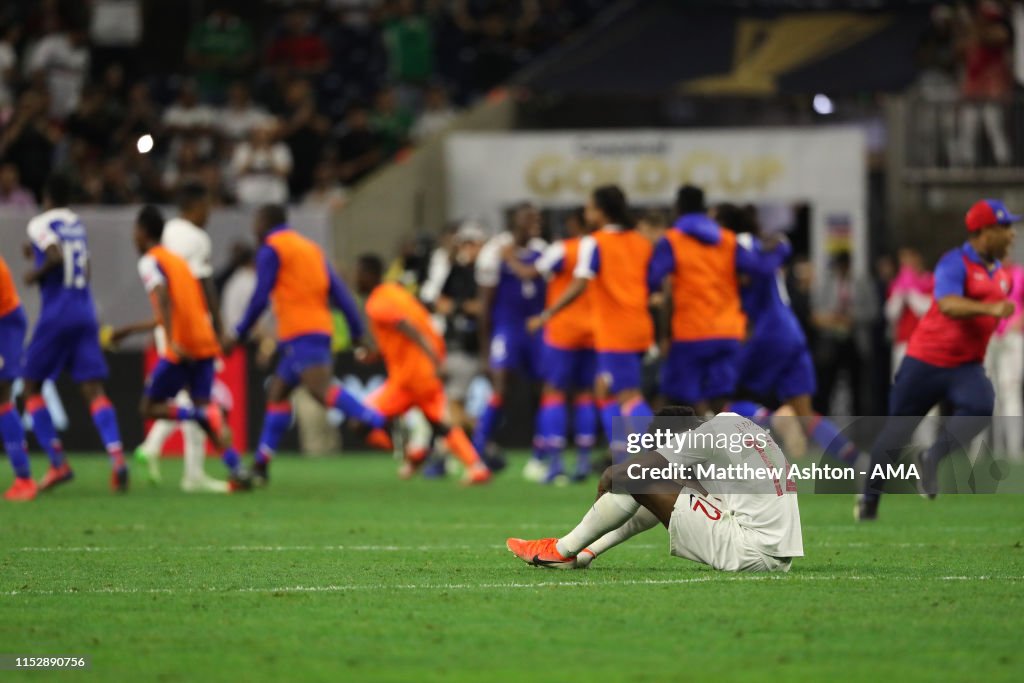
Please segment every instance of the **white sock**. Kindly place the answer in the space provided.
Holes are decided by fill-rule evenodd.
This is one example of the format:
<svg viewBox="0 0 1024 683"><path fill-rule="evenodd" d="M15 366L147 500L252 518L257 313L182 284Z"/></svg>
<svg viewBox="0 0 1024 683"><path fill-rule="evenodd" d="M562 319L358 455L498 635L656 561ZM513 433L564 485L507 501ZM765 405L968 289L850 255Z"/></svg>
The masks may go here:
<svg viewBox="0 0 1024 683"><path fill-rule="evenodd" d="M557 542L556 549L564 557L573 557L581 550L607 533L620 527L632 517L640 507L639 503L629 494L606 493L597 500L576 528Z"/></svg>
<svg viewBox="0 0 1024 683"><path fill-rule="evenodd" d="M640 507L634 515L622 526L607 533L595 541L585 546L594 553L595 557L636 535L650 529L659 524L658 518L646 508Z"/></svg>
<svg viewBox="0 0 1024 683"><path fill-rule="evenodd" d="M182 424L182 431L184 446L184 479L202 479L205 475L204 467L205 457L206 434L195 422L190 421Z"/></svg>
<svg viewBox="0 0 1024 683"><path fill-rule="evenodd" d="M167 420L161 419L154 422L147 435L141 447L142 451L149 455L161 454L165 443L178 427L178 422L171 420Z"/></svg>

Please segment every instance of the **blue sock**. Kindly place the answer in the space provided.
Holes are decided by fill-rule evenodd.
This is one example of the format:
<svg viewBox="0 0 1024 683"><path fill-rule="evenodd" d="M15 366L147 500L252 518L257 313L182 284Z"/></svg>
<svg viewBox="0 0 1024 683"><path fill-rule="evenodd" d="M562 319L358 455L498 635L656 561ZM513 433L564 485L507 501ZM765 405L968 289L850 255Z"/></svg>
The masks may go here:
<svg viewBox="0 0 1024 683"><path fill-rule="evenodd" d="M590 397L576 400L574 408L574 426L575 442L577 450L577 461L576 470L577 474L588 474L591 468L590 463L591 450L596 441L596 436L598 416L595 404Z"/></svg>
<svg viewBox="0 0 1024 683"><path fill-rule="evenodd" d="M386 427L387 420L375 410L367 406L342 386L334 384L328 392L327 397L327 403L343 412L349 418L358 420L376 429Z"/></svg>
<svg viewBox="0 0 1024 683"><path fill-rule="evenodd" d="M752 401L733 401L727 405L726 410L736 413L741 416L750 419L758 425L762 427L770 426L771 412L764 406Z"/></svg>
<svg viewBox="0 0 1024 683"><path fill-rule="evenodd" d="M12 403L0 404L0 433L13 470L17 478L30 478L31 474L29 461L26 449L25 435L20 420L19 416Z"/></svg>
<svg viewBox="0 0 1024 683"><path fill-rule="evenodd" d="M473 436L472 442L474 447L478 453L484 453L494 431L502 415L502 398L494 396L488 403L478 421Z"/></svg>
<svg viewBox="0 0 1024 683"><path fill-rule="evenodd" d="M241 460L238 453L234 447L227 447L221 455L222 461L231 474L236 474L240 466Z"/></svg>
<svg viewBox="0 0 1024 683"><path fill-rule="evenodd" d="M817 415L811 424L810 435L812 439L823 451L842 463L853 464L859 455L859 450L854 443L842 434L834 422L823 416Z"/></svg>
<svg viewBox="0 0 1024 683"><path fill-rule="evenodd" d="M268 404L258 447L255 454L255 462L262 464L267 463L276 451L281 439L291 425L292 416L290 403L286 402Z"/></svg>
<svg viewBox="0 0 1024 683"><path fill-rule="evenodd" d="M602 426L608 439L613 461L615 463L621 462L626 456L626 431L621 419L621 410L617 400L609 399L601 405L600 411Z"/></svg>
<svg viewBox="0 0 1024 683"><path fill-rule="evenodd" d="M100 396L92 402L90 409L94 423L99 434L110 457L112 465L115 469L120 469L125 466L122 445L115 411L106 396Z"/></svg>
<svg viewBox="0 0 1024 683"><path fill-rule="evenodd" d="M41 395L29 397L26 401L26 409L32 419L32 430L40 446L48 456L51 466L56 468L62 466L65 461L62 445L44 400Z"/></svg>
<svg viewBox="0 0 1024 683"><path fill-rule="evenodd" d="M199 413L195 407L191 406L180 406L176 405L172 407L172 419L179 421L183 421L194 420L198 417L200 417Z"/></svg>
<svg viewBox="0 0 1024 683"><path fill-rule="evenodd" d="M649 405L642 397L638 397L624 404L621 409L623 414L625 427L629 433L633 433L642 434L646 432L653 417L653 411Z"/></svg>
<svg viewBox="0 0 1024 683"><path fill-rule="evenodd" d="M547 396L542 398L538 416L538 430L544 441L546 452L549 459L549 479L563 473L562 460L562 451L565 445L565 440L567 415L564 396Z"/></svg>

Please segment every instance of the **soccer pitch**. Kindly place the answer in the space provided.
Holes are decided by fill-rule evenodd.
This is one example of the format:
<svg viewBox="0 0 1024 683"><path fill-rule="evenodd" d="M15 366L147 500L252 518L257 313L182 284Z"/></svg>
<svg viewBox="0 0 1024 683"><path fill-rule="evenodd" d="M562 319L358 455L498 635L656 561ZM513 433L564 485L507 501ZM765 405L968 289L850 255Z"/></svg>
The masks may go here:
<svg viewBox="0 0 1024 683"><path fill-rule="evenodd" d="M162 489L137 481L126 498L108 494L106 459L75 457L76 482L27 505L4 505L0 610L0 654L89 656L95 680L402 681L598 680L602 681L781 680L1019 681L1024 662L1020 646L1024 613L1024 500L1015 496L949 496L930 502L906 495L885 498L878 523L857 526L851 519L852 496L801 496L806 556L785 576L728 575L668 556L666 532L658 527L600 558L588 572L529 568L504 550L506 536L536 537L563 533L573 526L593 498L593 484L558 489L528 484L519 477L519 458L491 486L465 489L453 481L398 481L390 457L348 456L328 459L277 458L270 489L235 496L185 495L176 490L180 463L165 461ZM4 680L68 679L73 673L4 671Z"/></svg>

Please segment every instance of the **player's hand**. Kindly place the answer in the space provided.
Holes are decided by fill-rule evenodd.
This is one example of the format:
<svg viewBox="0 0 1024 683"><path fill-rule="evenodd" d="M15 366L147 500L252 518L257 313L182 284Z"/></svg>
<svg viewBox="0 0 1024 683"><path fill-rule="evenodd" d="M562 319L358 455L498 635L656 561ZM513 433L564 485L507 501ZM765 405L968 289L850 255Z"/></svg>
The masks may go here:
<svg viewBox="0 0 1024 683"><path fill-rule="evenodd" d="M529 318L526 324L526 328L528 332L533 333L541 329L546 323L550 319L550 315L545 311L540 314Z"/></svg>
<svg viewBox="0 0 1024 683"><path fill-rule="evenodd" d="M354 353L355 359L362 364L374 364L380 360L380 354L376 351L364 345L355 346Z"/></svg>
<svg viewBox="0 0 1024 683"><path fill-rule="evenodd" d="M1013 315L1015 308L1015 304L1007 300L993 303L993 316L1000 318L1007 318Z"/></svg>
<svg viewBox="0 0 1024 683"><path fill-rule="evenodd" d="M504 246L501 250L500 255L503 261L508 261L515 260L517 255L517 247L513 242Z"/></svg>

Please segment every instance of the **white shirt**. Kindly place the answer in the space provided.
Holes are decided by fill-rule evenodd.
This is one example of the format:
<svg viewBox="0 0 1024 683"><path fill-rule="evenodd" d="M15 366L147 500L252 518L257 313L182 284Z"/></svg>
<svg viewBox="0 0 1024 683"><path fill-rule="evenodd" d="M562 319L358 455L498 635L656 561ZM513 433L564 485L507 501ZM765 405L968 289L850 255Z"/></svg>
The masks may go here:
<svg viewBox="0 0 1024 683"><path fill-rule="evenodd" d="M138 260L138 272L146 291L151 292L157 287L165 284L166 280L155 257L149 254L145 254Z"/></svg>
<svg viewBox="0 0 1024 683"><path fill-rule="evenodd" d="M721 500L723 510L733 515L739 525L754 533L763 552L776 557L803 557L802 532L796 491L788 487L786 481L768 477L764 479L750 478L729 481L700 480L709 495ZM734 413L720 413L694 430L692 434L707 434L710 440L701 447L688 447L677 453L675 449L663 449L659 451L669 462L692 467L698 464L714 464L721 467L746 464L754 470L789 469L789 463L769 433L749 420ZM723 436L738 445L733 449L717 446L707 447L708 442L721 441ZM700 445L702 441L691 436L691 444ZM743 437L747 437L747 444L740 443Z"/></svg>
<svg viewBox="0 0 1024 683"><path fill-rule="evenodd" d="M201 280L213 276L212 255L212 242L207 232L182 217L169 219L165 224L162 239L163 246L186 261L194 277Z"/></svg>
<svg viewBox="0 0 1024 683"><path fill-rule="evenodd" d="M475 267L475 278L478 285L485 287L494 287L498 285L501 275L502 253L506 247L514 242L514 235L509 231L503 231L486 242L479 252ZM525 248L532 251L543 252L547 246L546 242L539 238L531 238Z"/></svg>
<svg viewBox="0 0 1024 683"><path fill-rule="evenodd" d="M281 204L288 202L288 186L285 176L291 171L292 159L289 147L279 142L266 149L254 149L247 141L237 145L231 164L232 170L238 175L237 179L236 192L239 203L246 205L259 205L269 203Z"/></svg>
<svg viewBox="0 0 1024 683"><path fill-rule="evenodd" d="M51 114L57 118L63 119L75 109L89 68L89 52L87 46L74 47L65 33L55 33L42 38L31 50L26 60L25 72L30 75L41 70L45 74L51 99Z"/></svg>
<svg viewBox="0 0 1024 683"><path fill-rule="evenodd" d="M251 105L241 109L226 107L219 110L217 126L223 135L232 140L239 140L245 138L250 131L268 121L272 118L269 113L258 107Z"/></svg>

